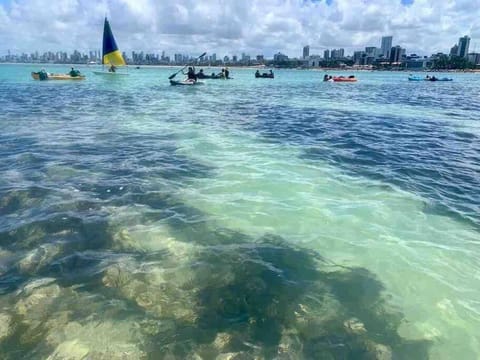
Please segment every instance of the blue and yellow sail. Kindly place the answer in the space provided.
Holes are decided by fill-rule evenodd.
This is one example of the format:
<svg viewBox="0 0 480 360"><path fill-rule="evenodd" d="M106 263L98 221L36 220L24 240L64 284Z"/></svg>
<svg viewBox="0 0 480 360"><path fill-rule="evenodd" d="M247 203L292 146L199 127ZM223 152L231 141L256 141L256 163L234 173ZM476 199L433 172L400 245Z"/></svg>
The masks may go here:
<svg viewBox="0 0 480 360"><path fill-rule="evenodd" d="M117 66L127 65L123 57L121 52L119 50L114 37L109 23L106 17L105 19L103 37L103 51L102 64L109 64Z"/></svg>

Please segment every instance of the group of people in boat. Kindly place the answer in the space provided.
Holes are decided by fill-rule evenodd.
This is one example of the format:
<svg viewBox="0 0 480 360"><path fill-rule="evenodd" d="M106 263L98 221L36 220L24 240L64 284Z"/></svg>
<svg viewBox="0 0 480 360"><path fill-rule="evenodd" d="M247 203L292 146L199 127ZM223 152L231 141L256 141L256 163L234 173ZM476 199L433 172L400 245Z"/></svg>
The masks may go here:
<svg viewBox="0 0 480 360"><path fill-rule="evenodd" d="M255 73L255 77L258 78L274 78L274 75L272 70L269 70L269 73L262 73L262 75L258 69Z"/></svg>
<svg viewBox="0 0 480 360"><path fill-rule="evenodd" d="M436 81L440 80L438 78L434 76L426 75L425 80L428 81Z"/></svg>
<svg viewBox="0 0 480 360"><path fill-rule="evenodd" d="M221 70L221 72L217 74L213 73L210 75L206 75L203 70L204 69L200 69L198 73L196 73L194 65L190 67L188 67L188 69L187 73L183 72L182 73L187 76L187 80L196 82L199 79L231 79L230 76L230 72L228 68L229 67L223 68Z"/></svg>
<svg viewBox="0 0 480 360"><path fill-rule="evenodd" d="M47 80L52 77L57 77L61 76L66 77L64 76L77 77L81 77L82 75L79 70L76 70L73 66L70 71L65 74L55 74L47 72L44 68L37 72L32 72L32 76L34 76L34 80L35 79L42 80ZM38 78L35 77L36 75Z"/></svg>
<svg viewBox="0 0 480 360"><path fill-rule="evenodd" d="M333 76L326 74L325 73L323 80L323 81L328 82L328 81L333 82L334 80L334 78ZM355 76L353 75L351 75L347 77L343 76L341 76L335 77L335 79L351 79L351 80L355 79Z"/></svg>

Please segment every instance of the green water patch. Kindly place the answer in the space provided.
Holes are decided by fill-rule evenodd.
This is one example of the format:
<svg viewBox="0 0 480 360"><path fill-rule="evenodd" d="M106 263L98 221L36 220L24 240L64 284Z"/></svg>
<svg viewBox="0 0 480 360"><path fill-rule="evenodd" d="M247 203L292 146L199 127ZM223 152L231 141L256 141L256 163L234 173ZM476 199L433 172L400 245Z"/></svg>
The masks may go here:
<svg viewBox="0 0 480 360"><path fill-rule="evenodd" d="M277 236L267 235L255 241L245 242L245 235L231 233L229 244L200 247L196 249L192 258L173 268L162 266L173 262L161 260L153 265L156 256L150 254L141 267L132 263L118 263L106 269L102 281L105 286L115 289L118 297L133 302L148 315L147 328L150 335L144 347L149 358L195 358L220 358L227 355L241 359L266 358L297 359L323 358L332 359L427 359L430 341L425 340L409 341L399 336L397 330L404 319L400 311L389 305L384 297L382 284L367 269L342 267L331 263L313 251L293 246ZM136 265L137 271L131 271Z"/></svg>
<svg viewBox="0 0 480 360"><path fill-rule="evenodd" d="M0 197L0 215L7 215L11 214L34 207L39 206L44 198L47 196L50 191L47 189L36 186L33 186L26 189L13 190L5 193Z"/></svg>
<svg viewBox="0 0 480 360"><path fill-rule="evenodd" d="M89 223L87 219L66 218L42 222L11 235L10 240L34 254L20 260L28 271L17 265L18 274L24 274L16 287L17 291L8 291L0 298L1 312L0 317L8 326L4 337L0 339L0 352L8 359L22 357L64 357L71 353L80 358L117 358L126 353L133 359L182 358L259 358L403 359L426 359L431 342L425 339L407 340L396 333L405 320L400 310L390 304L384 293L384 285L366 268L340 266L330 262L315 251L300 247L275 235L266 235L257 239L238 231L220 227L204 213L181 202L171 195L148 193L138 199L137 207L124 208L108 207L109 221ZM67 229L79 238L71 244L50 248L41 243L55 234L62 237ZM173 208L176 216L161 220L144 218L142 213L165 211ZM31 257L33 265L26 265Z"/></svg>

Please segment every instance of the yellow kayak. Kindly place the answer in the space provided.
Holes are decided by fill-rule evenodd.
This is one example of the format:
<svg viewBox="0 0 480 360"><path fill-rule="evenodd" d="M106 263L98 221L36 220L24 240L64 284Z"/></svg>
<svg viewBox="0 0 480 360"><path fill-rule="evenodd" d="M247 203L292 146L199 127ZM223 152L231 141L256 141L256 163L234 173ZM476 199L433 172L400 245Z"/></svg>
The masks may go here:
<svg viewBox="0 0 480 360"><path fill-rule="evenodd" d="M38 80L84 80L86 77L83 75L74 76L74 77L68 74L54 74L48 73L46 77L46 78L41 79L40 72L32 72L31 75L33 79Z"/></svg>

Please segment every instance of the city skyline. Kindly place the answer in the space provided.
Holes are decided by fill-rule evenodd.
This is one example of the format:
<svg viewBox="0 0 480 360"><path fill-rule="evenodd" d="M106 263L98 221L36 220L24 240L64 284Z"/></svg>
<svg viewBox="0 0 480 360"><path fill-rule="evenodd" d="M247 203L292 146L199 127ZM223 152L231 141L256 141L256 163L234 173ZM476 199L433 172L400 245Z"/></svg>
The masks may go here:
<svg viewBox="0 0 480 360"><path fill-rule="evenodd" d="M201 50L219 54L263 54L270 58L279 51L290 56L299 56L299 46L310 45L310 54L321 54L325 49L344 48L347 54L368 46L378 46L378 39L389 34L396 39L392 45L400 44L410 52L425 55L440 51L447 52L460 36L467 34L472 38L471 49L476 49L475 39L480 39L480 29L476 3L463 1L403 0L373 0L366 2L350 2L346 0L249 0L241 3L230 0L203 1L179 0L172 4L159 4L152 0L107 0L98 2L91 0L81 0L75 1L57 0L54 6L45 6L45 0L0 0L0 55L6 55L8 50L14 53L37 51L74 51L87 52L100 47L103 18L105 14L109 17L120 49L128 53L142 50L149 53L171 53L180 52L192 55Z"/></svg>
<svg viewBox="0 0 480 360"><path fill-rule="evenodd" d="M325 49L322 56L318 54L310 54L310 45L303 46L301 56L291 58L279 51L270 58L262 54L252 55L242 52L240 58L237 54L219 56L215 53L206 54L200 61L204 64L220 65L225 63L244 65L259 65L269 60L277 62L292 60L306 61L307 66L314 66L315 62L334 60L352 60L357 65L371 65L375 62L382 61L397 63L407 60L418 60L429 57L411 53L407 55L407 50L398 44L393 47L393 36L382 36L380 46L367 46L362 50L353 51L353 54L346 54L344 48L332 49ZM53 52L49 51L42 54L37 51L28 53L12 54L9 50L7 55L0 55L0 62L21 62L26 63L30 62L47 63L70 63L79 64L92 62L101 63L102 56L100 50L91 50L87 52L74 51L71 55L64 51ZM171 56L164 51L160 54L141 51L132 51L130 56L124 50L123 57L131 64L147 64L158 65L183 64L197 57L187 54L176 52ZM471 39L467 34L458 39L458 43L451 47L448 55L463 58L474 64L480 64L480 53L471 52L469 47ZM430 57L437 57L445 52L440 51L433 53Z"/></svg>

